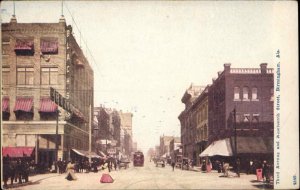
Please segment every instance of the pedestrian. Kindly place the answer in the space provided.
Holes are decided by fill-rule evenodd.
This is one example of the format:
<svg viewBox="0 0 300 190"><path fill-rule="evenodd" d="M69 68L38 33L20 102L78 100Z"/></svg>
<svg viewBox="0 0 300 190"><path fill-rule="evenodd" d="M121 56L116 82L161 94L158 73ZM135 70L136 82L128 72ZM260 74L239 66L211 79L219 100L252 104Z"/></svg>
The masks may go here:
<svg viewBox="0 0 300 190"><path fill-rule="evenodd" d="M223 163L223 167L224 177L228 177L229 163Z"/></svg>
<svg viewBox="0 0 300 190"><path fill-rule="evenodd" d="M9 159L8 157L4 157L3 162L3 174L4 188L6 188L8 186L7 183L10 176L10 172Z"/></svg>
<svg viewBox="0 0 300 190"><path fill-rule="evenodd" d="M204 158L202 161L201 169L204 173L206 170L206 162Z"/></svg>
<svg viewBox="0 0 300 190"><path fill-rule="evenodd" d="M241 159L237 158L236 163L236 173L239 178L240 176L240 164L241 166L240 160Z"/></svg>
<svg viewBox="0 0 300 190"><path fill-rule="evenodd" d="M108 162L106 163L102 166L102 172L103 172L101 177L100 180L101 183L113 183L114 181L114 179L110 176L109 172L110 174L109 166Z"/></svg>
<svg viewBox="0 0 300 190"><path fill-rule="evenodd" d="M75 165L73 162L69 161L69 163L67 165L67 174L66 179L70 181L73 180L77 180L77 176L76 178L74 171Z"/></svg>
<svg viewBox="0 0 300 190"><path fill-rule="evenodd" d="M20 181L17 183L21 184L22 182L23 167L22 166L21 159L19 159L17 160L16 171L16 176L15 181L18 177L18 181Z"/></svg>
<svg viewBox="0 0 300 190"><path fill-rule="evenodd" d="M254 164L252 160L250 160L249 163L248 167L248 171L247 174L253 174L253 170Z"/></svg>
<svg viewBox="0 0 300 190"><path fill-rule="evenodd" d="M58 173L61 174L64 172L62 171L63 169L63 163L60 157L59 160L57 162Z"/></svg>
<svg viewBox="0 0 300 190"><path fill-rule="evenodd" d="M269 175L270 177L270 169L269 165L265 159L263 162L262 171L263 182L264 181L266 181L268 183L270 180Z"/></svg>
<svg viewBox="0 0 300 190"><path fill-rule="evenodd" d="M172 158L171 166L172 164L172 171L174 171L175 166L175 162Z"/></svg>
<svg viewBox="0 0 300 190"><path fill-rule="evenodd" d="M16 172L17 162L14 160L10 160L9 164L10 170L10 175L11 185L13 185L13 183L16 177Z"/></svg>

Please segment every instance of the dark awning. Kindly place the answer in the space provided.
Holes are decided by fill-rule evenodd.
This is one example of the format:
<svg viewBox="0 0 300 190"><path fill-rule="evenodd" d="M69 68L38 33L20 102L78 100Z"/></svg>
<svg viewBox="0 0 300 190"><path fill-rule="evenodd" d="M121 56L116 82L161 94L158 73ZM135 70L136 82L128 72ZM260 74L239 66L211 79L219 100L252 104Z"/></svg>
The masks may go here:
<svg viewBox="0 0 300 190"><path fill-rule="evenodd" d="M31 157L32 153L33 153L34 147L2 147L2 156L5 157L8 155L10 157Z"/></svg>
<svg viewBox="0 0 300 190"><path fill-rule="evenodd" d="M18 97L16 100L14 111L20 111L29 112L33 112L33 98L31 97Z"/></svg>
<svg viewBox="0 0 300 190"><path fill-rule="evenodd" d="M237 137L237 152L238 154L249 153L257 154L258 153L265 153L263 154L269 153L273 153L273 138L269 137ZM234 143L234 138L232 138L232 143Z"/></svg>
<svg viewBox="0 0 300 190"><path fill-rule="evenodd" d="M15 50L21 51L20 50L30 51L34 50L34 44L33 39L17 39L16 42L15 46Z"/></svg>
<svg viewBox="0 0 300 190"><path fill-rule="evenodd" d="M54 39L41 39L41 44L40 42L41 48L41 52L44 53L58 53L58 42L57 38L52 38Z"/></svg>
<svg viewBox="0 0 300 190"><path fill-rule="evenodd" d="M56 112L58 108L57 104L56 104L49 98L42 98L40 101L40 107L39 112L43 112L48 113Z"/></svg>
<svg viewBox="0 0 300 190"><path fill-rule="evenodd" d="M9 113L10 112L9 107L9 98L7 97L3 97L2 100L2 111L4 112L8 112Z"/></svg>

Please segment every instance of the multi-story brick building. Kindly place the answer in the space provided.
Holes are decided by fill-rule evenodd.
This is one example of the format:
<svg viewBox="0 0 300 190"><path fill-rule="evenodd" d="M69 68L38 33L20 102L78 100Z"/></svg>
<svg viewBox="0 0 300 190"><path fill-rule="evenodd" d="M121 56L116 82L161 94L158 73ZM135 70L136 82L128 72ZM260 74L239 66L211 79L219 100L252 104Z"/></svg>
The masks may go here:
<svg viewBox="0 0 300 190"><path fill-rule="evenodd" d="M231 64L224 64L224 71L218 73L218 79L213 79L213 83L208 90L208 101L209 113L208 117L209 135L208 140L210 145L211 144L219 140L229 139L230 141L232 152L235 153L235 141L237 146L237 154L240 156L246 155L247 159L253 158L269 159L273 162L273 103L274 83L273 69L267 67L267 63L262 63L259 68L231 68ZM234 109L236 114L236 120L234 120Z"/></svg>
<svg viewBox="0 0 300 190"><path fill-rule="evenodd" d="M3 96L2 100L3 116L3 126L2 130L3 134L3 147L30 147L33 152L36 162L51 165L56 158L56 126L58 126L58 157L64 159L70 159L70 149L88 150L89 144L89 128L88 126L90 106L93 108L94 89L93 91L94 76L93 71L72 33L72 27L66 25L66 20L62 17L58 23L18 23L14 16L9 23L2 23L2 72ZM54 88L60 94L64 97L66 101L72 105L69 112L56 105L50 98L50 87ZM57 109L60 112L57 124Z"/></svg>
<svg viewBox="0 0 300 190"><path fill-rule="evenodd" d="M197 143L200 137L202 126L201 124L200 126L200 120L199 115L205 111L201 111L204 110L203 105L200 110L200 108L198 104L201 103L198 98L205 88L205 86L198 86L191 84L191 85L186 91L183 96L181 100L185 105L185 110L181 112L181 114L177 117L180 121L181 125L181 141L183 149L183 156L187 157L191 159L196 158L197 151ZM195 105L196 101L197 103L198 108ZM205 132L203 131L202 135ZM203 128L204 130L204 125Z"/></svg>
<svg viewBox="0 0 300 190"><path fill-rule="evenodd" d="M98 141L100 146L100 149L104 152L110 151L110 154L116 154L117 152L117 147L120 147L121 143L121 123L119 113L114 109L102 107L95 107L94 109L98 119L98 124L99 128L97 136L99 137Z"/></svg>

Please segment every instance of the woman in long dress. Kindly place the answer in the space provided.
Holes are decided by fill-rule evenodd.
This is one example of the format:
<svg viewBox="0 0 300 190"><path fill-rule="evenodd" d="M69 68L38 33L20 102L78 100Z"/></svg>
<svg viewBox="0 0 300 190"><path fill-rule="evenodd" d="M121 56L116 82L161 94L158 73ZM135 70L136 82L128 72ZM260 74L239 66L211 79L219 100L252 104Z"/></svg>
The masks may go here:
<svg viewBox="0 0 300 190"><path fill-rule="evenodd" d="M75 164L71 163L71 161L68 162L70 163L68 163L66 168L67 170L67 174L66 179L70 181L73 180L77 180L77 177L76 177L74 172Z"/></svg>
<svg viewBox="0 0 300 190"><path fill-rule="evenodd" d="M102 167L102 173L103 171L100 181L102 183L113 183L114 181L112 177L111 177L109 173L109 169L108 166L109 168L107 161Z"/></svg>

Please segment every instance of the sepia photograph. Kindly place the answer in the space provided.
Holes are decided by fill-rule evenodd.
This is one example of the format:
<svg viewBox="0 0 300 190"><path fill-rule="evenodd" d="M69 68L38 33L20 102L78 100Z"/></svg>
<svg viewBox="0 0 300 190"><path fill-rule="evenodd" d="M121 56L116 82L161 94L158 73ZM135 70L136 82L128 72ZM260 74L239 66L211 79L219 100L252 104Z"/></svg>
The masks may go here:
<svg viewBox="0 0 300 190"><path fill-rule="evenodd" d="M1 44L0 62L1 100L1 189L31 190L36 189L189 189L299 189L299 90L298 1L185 1L181 0L133 1L68 0L34 1L5 0L0 2Z"/></svg>

